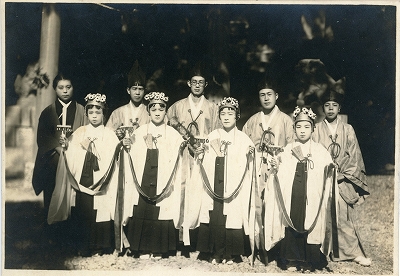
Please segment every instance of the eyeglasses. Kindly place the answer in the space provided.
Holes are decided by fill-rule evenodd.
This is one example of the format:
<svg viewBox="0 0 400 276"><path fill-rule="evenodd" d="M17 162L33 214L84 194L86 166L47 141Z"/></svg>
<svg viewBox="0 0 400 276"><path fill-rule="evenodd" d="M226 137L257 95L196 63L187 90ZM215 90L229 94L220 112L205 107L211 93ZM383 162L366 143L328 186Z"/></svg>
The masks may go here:
<svg viewBox="0 0 400 276"><path fill-rule="evenodd" d="M197 84L202 87L203 86L205 86L205 81L201 80L197 81L198 80L191 80L191 85L196 86Z"/></svg>

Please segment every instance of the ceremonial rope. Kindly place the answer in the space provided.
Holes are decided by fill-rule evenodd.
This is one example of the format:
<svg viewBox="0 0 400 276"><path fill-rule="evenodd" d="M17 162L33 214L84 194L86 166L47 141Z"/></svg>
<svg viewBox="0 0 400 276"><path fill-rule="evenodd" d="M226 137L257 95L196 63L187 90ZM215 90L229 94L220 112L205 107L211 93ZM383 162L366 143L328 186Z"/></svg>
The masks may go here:
<svg viewBox="0 0 400 276"><path fill-rule="evenodd" d="M219 200L226 201L232 199L239 191L243 185L243 181L249 166L250 161L251 157L251 153L247 155L247 160L245 169L242 177L240 181L240 182L236 188L229 196L225 197L221 196L214 192L211 186L208 178L205 171L204 167L201 162L200 164L200 169L203 182L208 191L214 198ZM228 181L225 178L224 181Z"/></svg>
<svg viewBox="0 0 400 276"><path fill-rule="evenodd" d="M94 192L94 195L103 195L105 192L110 182L111 177L115 169L115 168L120 150L122 148L122 144L121 142L116 146L113 157L109 166L105 174L101 177L99 181L88 187L84 187ZM63 150L62 154L64 155L64 161L67 172L70 176L70 179L72 179L72 184L70 181L70 185L76 190L88 194L87 192L81 190L80 185L73 176L70 170L65 156L65 152Z"/></svg>
<svg viewBox="0 0 400 276"><path fill-rule="evenodd" d="M172 172L168 180L166 185L160 194L156 195L152 197L147 195L142 189L139 183L138 182L135 171L133 166L133 162L130 154L128 155L129 157L129 162L134 182L137 189L140 195L141 195L146 199L150 201L154 202L158 200L164 196L169 190L171 186L172 182L173 179L177 169L181 155L181 151L182 147L181 146Z"/></svg>
<svg viewBox="0 0 400 276"><path fill-rule="evenodd" d="M278 202L283 214L285 220L291 228L297 232L302 234L305 233L311 233L315 226L318 219L319 215L321 209L325 191L326 185L326 181L329 171L330 167L331 169L333 167L329 166L324 169L324 180L322 194L319 205L317 214L312 224L309 229L302 231L299 230L294 226L292 221L290 217L287 212L285 205L284 205L282 193L278 177L276 173L274 173L274 179L275 187L278 198Z"/></svg>

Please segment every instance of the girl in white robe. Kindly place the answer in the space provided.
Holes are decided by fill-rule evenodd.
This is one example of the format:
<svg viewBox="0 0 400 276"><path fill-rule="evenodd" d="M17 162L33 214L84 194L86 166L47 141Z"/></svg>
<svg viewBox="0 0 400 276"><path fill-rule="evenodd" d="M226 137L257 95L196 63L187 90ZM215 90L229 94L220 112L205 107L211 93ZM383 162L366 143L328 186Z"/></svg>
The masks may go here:
<svg viewBox="0 0 400 276"><path fill-rule="evenodd" d="M131 252L135 255L140 255L140 258L155 258L166 257L176 251L179 238L179 225L181 194L181 164L180 151L183 140L180 134L173 128L165 124L166 106L168 99L162 92L151 92L145 96L145 100L149 102L148 107L151 122L140 127L134 131L134 140L131 146L132 168L136 177L129 176L125 170L126 181L132 180L136 187L130 194L125 193L125 206L130 206L125 212L124 232L129 242ZM123 141L130 143L131 139Z"/></svg>
<svg viewBox="0 0 400 276"><path fill-rule="evenodd" d="M294 124L296 137L296 141L287 145L282 153L278 155L279 164L273 159L274 166L278 166L276 176L270 178L266 186L268 190L265 211L265 242L267 251L281 239L280 252L280 265L283 269L294 270L298 269L308 270L321 269L327 265L326 257L323 253L327 253L326 247L330 245L327 220L329 221L331 207L330 202L332 183L331 176L334 168L330 154L321 144L313 142L310 138L313 131L315 115L312 111L305 108L301 109L297 107L294 113L295 120Z"/></svg>
<svg viewBox="0 0 400 276"><path fill-rule="evenodd" d="M83 256L89 256L95 253L111 253L114 248L114 231L113 222L115 206L116 184L116 179L111 177L110 181L106 183L107 187L102 194L99 194L90 187L98 182L106 174L113 159L115 150L119 141L114 132L103 125L105 104L106 96L99 94L89 94L84 98L87 102L85 109L86 114L90 123L77 129L68 139L60 139L60 143L68 145L65 154L66 163L74 181L70 178L66 178L70 185L76 188L71 193L71 200L69 206L71 206L71 221L73 225L73 236L77 243L78 253ZM54 204L57 198L52 199Z"/></svg>
<svg viewBox="0 0 400 276"><path fill-rule="evenodd" d="M202 183L197 181L196 185L199 190L197 203L191 202L191 215L186 217L189 221L184 221L184 231L188 231L186 226L193 225L194 220L199 228L197 245L197 249L200 253L201 259L207 259L215 264L221 262L229 264L241 261L241 255L245 254L246 243L248 232L248 221L253 162L254 145L248 136L236 128L236 121L240 116L239 106L236 99L229 97L222 100L219 104L219 115L223 128L217 129L210 133L204 154L202 174ZM197 211L195 205L199 206Z"/></svg>

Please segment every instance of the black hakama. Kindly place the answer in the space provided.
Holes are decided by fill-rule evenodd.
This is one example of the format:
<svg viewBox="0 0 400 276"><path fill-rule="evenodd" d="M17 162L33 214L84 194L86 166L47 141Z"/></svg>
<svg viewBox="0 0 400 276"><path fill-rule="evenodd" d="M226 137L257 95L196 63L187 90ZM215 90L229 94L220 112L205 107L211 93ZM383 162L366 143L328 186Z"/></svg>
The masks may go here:
<svg viewBox="0 0 400 276"><path fill-rule="evenodd" d="M217 263L223 259L231 261L233 256L243 255L245 246L244 243L244 229L226 229L226 215L223 214L223 209L224 203L222 200L214 199L213 204L213 210L209 212L210 214L210 218L209 223L200 223L197 244L197 250L203 253L212 253L212 259L216 259ZM224 157L216 157L215 164L214 192L219 195L224 195Z"/></svg>
<svg viewBox="0 0 400 276"><path fill-rule="evenodd" d="M128 219L127 225L124 230L125 233L130 244L130 250L137 253L148 254L148 253L159 254L167 254L171 251L176 251L177 239L176 230L174 226L173 220L158 220L160 208L156 206L156 202L150 201L140 195L139 197L138 204L133 206L133 217ZM145 165L141 186L144 193L150 197L157 195L158 154L158 149L147 149Z"/></svg>
<svg viewBox="0 0 400 276"><path fill-rule="evenodd" d="M84 256L89 256L94 253L112 253L114 246L114 230L112 221L96 222L96 218L97 210L93 209L94 196L80 192L76 192L75 207L71 207L71 219L74 229L74 235L76 239L78 250ZM99 170L97 160L93 153L89 150L86 154L82 171L80 182L81 185L88 187L93 184L93 171ZM90 150L91 145L89 147Z"/></svg>
<svg viewBox="0 0 400 276"><path fill-rule="evenodd" d="M302 264L310 265L314 268L319 268L326 265L326 258L320 250L321 244L307 244L308 232L300 233L289 227L285 227L285 236L281 243L280 257L291 266L304 265ZM307 197L307 162L298 162L296 168L292 189L291 204L290 217L295 228L299 231L304 231L304 224L306 215Z"/></svg>

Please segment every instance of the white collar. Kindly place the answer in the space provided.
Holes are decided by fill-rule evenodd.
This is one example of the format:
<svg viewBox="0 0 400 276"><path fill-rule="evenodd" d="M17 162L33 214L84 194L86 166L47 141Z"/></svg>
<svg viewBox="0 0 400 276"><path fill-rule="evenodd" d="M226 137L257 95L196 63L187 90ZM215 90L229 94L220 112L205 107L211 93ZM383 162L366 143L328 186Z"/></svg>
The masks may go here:
<svg viewBox="0 0 400 276"><path fill-rule="evenodd" d="M145 104L141 103L140 104L140 105L136 107L133 103L134 102L130 101L129 102L130 107L134 110L136 110L140 108Z"/></svg>
<svg viewBox="0 0 400 276"><path fill-rule="evenodd" d="M69 107L69 105L70 105L72 101L70 101L67 103L65 103L59 99L58 100L64 109L65 108Z"/></svg>
<svg viewBox="0 0 400 276"><path fill-rule="evenodd" d="M150 124L149 122L147 132L148 134L152 134L153 137L160 135L165 138L166 126L166 124L164 123L158 126L157 126L152 122L150 120Z"/></svg>
<svg viewBox="0 0 400 276"><path fill-rule="evenodd" d="M104 128L105 128L103 124L99 125L98 127L94 127L93 125L89 123L87 126L86 131L86 136L91 138L95 138L99 139L103 137L102 136L104 132Z"/></svg>
<svg viewBox="0 0 400 276"><path fill-rule="evenodd" d="M294 146L300 146L301 149L304 157L305 157L309 154L311 154L311 148L312 140L311 138L305 143L304 144L298 141L297 140L294 144Z"/></svg>
<svg viewBox="0 0 400 276"><path fill-rule="evenodd" d="M222 140L231 142L233 145L235 141L236 131L237 131L237 127L236 126L233 128L228 132L224 129L223 128L219 129L218 130L220 137L221 142Z"/></svg>
<svg viewBox="0 0 400 276"><path fill-rule="evenodd" d="M197 119L196 118L199 114L205 98L204 95L201 96L199 101L196 106L193 100L193 96L191 93L188 98L191 111L192 119L193 120Z"/></svg>
<svg viewBox="0 0 400 276"><path fill-rule="evenodd" d="M279 110L278 106L275 105L272 111L267 115L262 111L260 111L261 115L261 119L263 128L264 131L268 129L273 121L274 117L275 117ZM266 118L268 115L269 117L268 121L266 121Z"/></svg>
<svg viewBox="0 0 400 276"><path fill-rule="evenodd" d="M339 117L337 117L336 120L336 124L333 125L329 123L325 118L324 121L328 128L331 134L331 135L335 135L336 133L339 120Z"/></svg>

